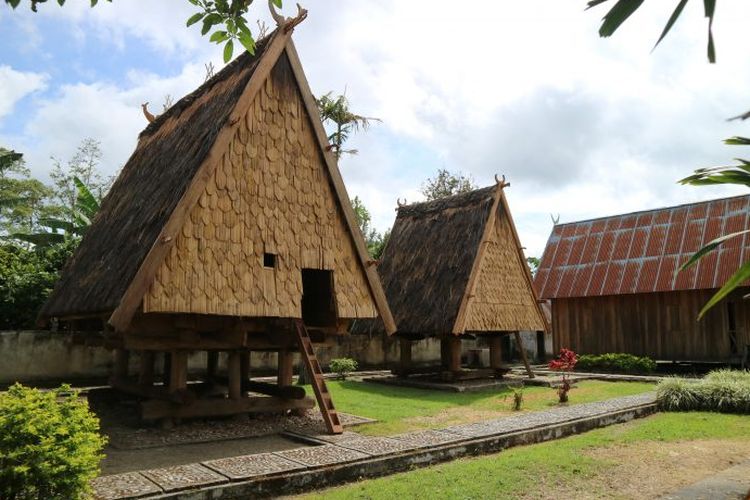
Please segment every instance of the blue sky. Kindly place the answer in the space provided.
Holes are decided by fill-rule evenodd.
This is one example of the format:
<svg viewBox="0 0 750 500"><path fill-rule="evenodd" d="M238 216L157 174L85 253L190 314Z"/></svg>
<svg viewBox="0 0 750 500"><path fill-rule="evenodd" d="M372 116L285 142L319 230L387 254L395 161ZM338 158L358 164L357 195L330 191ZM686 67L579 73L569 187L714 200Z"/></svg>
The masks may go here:
<svg viewBox="0 0 750 500"><path fill-rule="evenodd" d="M750 70L742 43L749 6L720 4L715 26L720 64L705 63L705 22L698 4L689 8L661 48L649 52L673 5L652 3L612 39L602 40L596 34L603 10L584 12L585 1L531 0L510 3L418 1L340 2L312 0L305 4L311 15L295 32L295 40L314 93L346 90L355 111L384 120L350 142L361 153L344 159L340 166L351 196L360 195L372 212L376 226L383 231L391 225L397 198L419 201L419 185L441 167L471 175L479 185L491 184L494 174L505 174L512 184L507 193L521 237L530 255L540 255L551 227L550 214L559 214L562 222L717 197L744 191L724 188L701 189L677 186L674 182L696 167L725 162L742 152L720 144L724 137L746 133L746 124L725 122L725 118L750 108L747 86ZM186 0L117 0L88 9L84 0L70 0L62 10L53 2L40 6L39 13L0 7L0 144L24 152L33 172L44 179L51 165L49 157L68 158L82 139L90 136L102 141L105 171L112 174L126 161L145 122L139 104L148 101L156 112L167 93L177 99L202 83L205 62L221 68L220 49L183 24L193 10ZM268 20L264 2L256 2L250 15Z"/></svg>

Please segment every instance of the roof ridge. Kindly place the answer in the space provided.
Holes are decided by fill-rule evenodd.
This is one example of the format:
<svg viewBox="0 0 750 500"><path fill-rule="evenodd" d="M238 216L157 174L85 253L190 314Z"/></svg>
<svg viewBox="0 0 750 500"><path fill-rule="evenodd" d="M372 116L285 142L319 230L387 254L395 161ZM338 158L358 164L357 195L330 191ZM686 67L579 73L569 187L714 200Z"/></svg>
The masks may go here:
<svg viewBox="0 0 750 500"><path fill-rule="evenodd" d="M475 189L467 192L452 195L432 200L412 203L398 208L398 213L408 215L427 214L444 210L450 208L455 208L466 204L479 202L485 194L493 194L498 185L494 184L493 185Z"/></svg>
<svg viewBox="0 0 750 500"><path fill-rule="evenodd" d="M701 201L684 203L656 208L639 210L634 211L584 219L557 224L553 227L559 227L610 219L612 218L643 214L656 212L664 210L671 210L684 207L689 207L721 201L750 197L750 194L746 194L742 195L737 195L726 197L713 198L709 200L705 200Z"/></svg>

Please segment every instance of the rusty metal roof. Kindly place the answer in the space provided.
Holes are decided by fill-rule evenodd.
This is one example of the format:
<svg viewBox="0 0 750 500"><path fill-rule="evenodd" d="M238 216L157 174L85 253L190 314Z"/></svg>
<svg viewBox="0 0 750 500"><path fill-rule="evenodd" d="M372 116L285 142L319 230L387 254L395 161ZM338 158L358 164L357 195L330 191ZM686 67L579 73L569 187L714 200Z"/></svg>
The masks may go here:
<svg viewBox="0 0 750 500"><path fill-rule="evenodd" d="M556 225L553 229L544 252L534 283L541 299L579 297L719 288L741 263L750 258L750 234L732 239L687 270L679 273L675 279L675 270L702 246L721 235L750 228L750 195L734 197Z"/></svg>

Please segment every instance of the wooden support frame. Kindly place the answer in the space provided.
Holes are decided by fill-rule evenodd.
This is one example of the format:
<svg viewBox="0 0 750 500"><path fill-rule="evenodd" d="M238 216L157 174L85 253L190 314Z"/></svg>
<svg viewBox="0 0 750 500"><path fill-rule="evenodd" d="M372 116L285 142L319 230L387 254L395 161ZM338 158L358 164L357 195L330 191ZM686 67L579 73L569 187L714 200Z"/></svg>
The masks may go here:
<svg viewBox="0 0 750 500"><path fill-rule="evenodd" d="M130 354L128 350L121 348L116 348L113 353L113 369L112 380L123 380L127 378L129 370L129 364Z"/></svg>
<svg viewBox="0 0 750 500"><path fill-rule="evenodd" d="M169 388L170 392L175 392L183 390L187 388L187 367L188 353L185 351L173 351L171 355Z"/></svg>
<svg viewBox="0 0 750 500"><path fill-rule="evenodd" d="M154 383L154 371L155 353L150 351L143 351L139 353L140 357L139 375L138 382L141 386L152 386Z"/></svg>
<svg viewBox="0 0 750 500"><path fill-rule="evenodd" d="M514 335L518 349L527 372L528 377L532 380L535 376L531 369L525 349L524 350L521 337L520 332L516 331Z"/></svg>
<svg viewBox="0 0 750 500"><path fill-rule="evenodd" d="M227 369L228 379L228 394L230 399L235 400L241 399L243 395L242 387L241 368L241 353L236 351L228 353Z"/></svg>
<svg viewBox="0 0 750 500"><path fill-rule="evenodd" d="M277 386L288 386L293 384L293 370L294 366L293 359L293 352L288 350L282 350L278 352L278 362L277 367L278 371L277 376Z"/></svg>
<svg viewBox="0 0 750 500"><path fill-rule="evenodd" d="M187 418L213 416L228 416L249 413L274 413L292 410L304 410L313 408L315 404L311 398L297 399L296 400L262 396L236 399L199 399L188 405L180 405L164 401L156 400L145 401L141 405L141 415L144 420L155 420L169 418Z"/></svg>

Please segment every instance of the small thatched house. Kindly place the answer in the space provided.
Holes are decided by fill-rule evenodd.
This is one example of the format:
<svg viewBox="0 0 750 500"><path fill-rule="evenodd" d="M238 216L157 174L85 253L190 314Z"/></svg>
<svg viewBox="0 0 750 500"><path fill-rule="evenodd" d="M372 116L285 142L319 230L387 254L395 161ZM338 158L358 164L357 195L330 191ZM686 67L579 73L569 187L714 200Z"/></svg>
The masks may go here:
<svg viewBox="0 0 750 500"><path fill-rule="evenodd" d="M433 201L398 207L397 217L378 269L397 327L397 334L401 340L401 374L425 370L410 369L412 342L431 337L441 338L441 366L433 369L441 371L446 377L455 378L461 374L461 340L482 337L489 343L491 365L494 374L501 375L501 335L514 333L519 346L518 330L546 331L546 322L532 287L531 277L503 190L506 185L501 181L497 185Z"/></svg>
<svg viewBox="0 0 750 500"><path fill-rule="evenodd" d="M292 353L299 350L313 376L314 390L330 430L341 430L310 341L323 341L327 335L345 334L350 319L381 317L390 333L394 325L374 266L369 257L291 38L292 26L286 25L258 43L255 55L243 54L190 95L182 98L144 130L136 147L40 315L44 318L57 318L77 330L96 329L99 321L109 325L108 344L116 350L113 386L149 398L141 407L144 418L184 417L309 408L314 402L292 385ZM214 393L218 382L228 387L228 398L195 400L201 387L187 383L187 354L192 351L209 351L207 373ZM248 355L252 351L278 351L279 369L277 386L248 381ZM140 380L127 380L128 352L141 352ZM154 354L165 353L165 386L154 385ZM216 375L217 353L228 352L228 376ZM245 391L264 392L275 397L249 398Z"/></svg>
<svg viewBox="0 0 750 500"><path fill-rule="evenodd" d="M554 348L567 347L586 354L621 352L671 361L738 362L750 351L750 304L744 298L750 290L747 286L741 287L713 307L700 322L696 320L701 308L736 270L750 258L750 238L746 235L730 239L717 250L708 254L696 265L684 271L676 272L696 251L720 235L750 230L750 196L741 196L554 225L535 278L536 287L542 298L551 300Z"/></svg>

